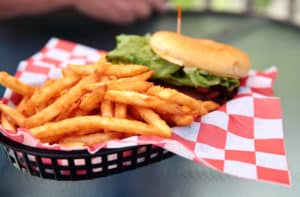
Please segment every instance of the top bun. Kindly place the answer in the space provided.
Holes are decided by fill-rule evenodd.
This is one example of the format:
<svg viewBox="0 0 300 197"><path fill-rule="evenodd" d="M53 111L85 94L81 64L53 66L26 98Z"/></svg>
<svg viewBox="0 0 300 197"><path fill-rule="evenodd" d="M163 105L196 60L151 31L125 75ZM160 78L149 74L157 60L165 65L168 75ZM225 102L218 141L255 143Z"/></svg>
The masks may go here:
<svg viewBox="0 0 300 197"><path fill-rule="evenodd" d="M168 61L181 66L198 68L217 75L222 76L237 78L245 76L248 72L251 66L250 60L246 54L240 50L231 46L210 40L204 39L198 39L189 37L172 32L161 31L153 34L150 39L150 45L153 51L159 56Z"/></svg>

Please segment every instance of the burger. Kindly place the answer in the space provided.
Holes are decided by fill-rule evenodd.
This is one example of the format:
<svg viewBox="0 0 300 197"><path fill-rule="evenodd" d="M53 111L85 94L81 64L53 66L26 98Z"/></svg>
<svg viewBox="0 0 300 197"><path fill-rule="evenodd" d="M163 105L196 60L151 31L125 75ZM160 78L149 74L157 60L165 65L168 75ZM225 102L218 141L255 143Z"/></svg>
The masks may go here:
<svg viewBox="0 0 300 197"><path fill-rule="evenodd" d="M224 103L235 95L240 85L240 78L244 77L248 72L251 66L248 56L242 51L232 46L206 39L194 38L172 32L160 31L151 35L149 34L141 36L137 35L129 35L121 34L116 37L116 48L111 51L107 54L107 60L113 63L124 64L130 63L133 64L139 64L147 66L155 72L151 80L163 86L172 87L197 98L204 100L212 100L220 104Z"/></svg>

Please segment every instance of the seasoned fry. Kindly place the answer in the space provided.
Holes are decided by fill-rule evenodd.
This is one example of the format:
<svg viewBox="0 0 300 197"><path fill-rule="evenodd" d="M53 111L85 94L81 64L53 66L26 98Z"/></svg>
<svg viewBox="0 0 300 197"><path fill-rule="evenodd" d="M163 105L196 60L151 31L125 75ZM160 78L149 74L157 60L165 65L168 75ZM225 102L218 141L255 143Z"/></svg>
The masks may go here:
<svg viewBox="0 0 300 197"><path fill-rule="evenodd" d="M21 127L23 126L23 121L24 123L25 118L22 114L15 109L12 108L6 105L1 102L0 103L0 111L6 115L16 124Z"/></svg>
<svg viewBox="0 0 300 197"><path fill-rule="evenodd" d="M212 101L204 101L203 104L206 110L209 112L213 111L219 108L220 106L220 105Z"/></svg>
<svg viewBox="0 0 300 197"><path fill-rule="evenodd" d="M96 133L79 136L71 136L64 138L58 142L60 143L58 144L64 145L62 146L72 147L84 146L84 145L89 146L103 142L114 139L118 139L122 137L123 137L122 133L117 133L113 132L115 133Z"/></svg>
<svg viewBox="0 0 300 197"><path fill-rule="evenodd" d="M145 81L149 79L150 79L150 77L155 73L153 72L155 71L152 70L148 71L144 73L131 77L131 79L135 80L136 81ZM126 79L125 77L124 79Z"/></svg>
<svg viewBox="0 0 300 197"><path fill-rule="evenodd" d="M28 85L20 81L16 78L10 75L6 72L0 72L0 84L7 87L8 88L15 92L20 94L24 96L31 96L35 89L35 87Z"/></svg>
<svg viewBox="0 0 300 197"><path fill-rule="evenodd" d="M195 116L202 115L203 115L207 113L207 111L202 101L197 100L191 97L177 91L177 90L169 88L165 88L158 86L154 86L150 88L149 88L147 92L150 95L156 96L163 99L167 100L171 102L176 103L190 107L192 110L196 112Z"/></svg>
<svg viewBox="0 0 300 197"><path fill-rule="evenodd" d="M85 89L85 85L97 81L97 76L93 75L90 76L83 79L77 84L70 89L67 93L60 97L53 103L37 113L32 116L24 120L24 125L26 128L30 128L38 126L43 124L54 118L58 115L63 111L67 109L68 107L82 96L86 90Z"/></svg>
<svg viewBox="0 0 300 197"><path fill-rule="evenodd" d="M112 102L108 100L104 100L101 104L100 109L101 107L100 111L101 109L101 115L104 117L113 117L114 115L114 106ZM110 130L105 129L104 132L106 133L111 132Z"/></svg>
<svg viewBox="0 0 300 197"><path fill-rule="evenodd" d="M124 90L140 92L144 92L148 90L149 88L153 86L153 83L145 81L138 81L133 78L122 78L120 79L119 79L111 81L107 81L91 84L87 86L88 91L89 90L93 90L98 87L105 86L107 85L109 90Z"/></svg>
<svg viewBox="0 0 300 197"><path fill-rule="evenodd" d="M100 86L102 87L98 87L91 92L92 93L87 94L83 97L79 106L79 108L83 110L88 112L92 111L92 110L97 108L102 100L103 100L105 92L107 88L106 86Z"/></svg>
<svg viewBox="0 0 300 197"><path fill-rule="evenodd" d="M101 104L101 115L105 117L113 117L114 111L113 107L113 103L112 102L108 100L104 100Z"/></svg>
<svg viewBox="0 0 300 197"><path fill-rule="evenodd" d="M186 126L191 124L195 118L218 108L219 105L211 101L199 101L175 90L154 85L152 82L146 81L155 73L144 66L138 65L117 65L106 62L105 57L94 64L84 65L70 65L62 69L62 78L55 80L48 80L42 86L37 88L24 84L8 74L4 72L0 72L0 84L4 85L23 96L21 102L17 105L16 109L10 107L0 102L1 121L2 127L8 130L15 131L19 126L30 130L32 134L42 142L49 143L57 143L66 147L76 147L89 146L103 142L112 139L118 139L135 135L145 135L165 137L171 137L171 130L170 126Z"/></svg>
<svg viewBox="0 0 300 197"><path fill-rule="evenodd" d="M171 103L169 103L156 97L143 94L131 91L124 91L108 90L105 95L105 99L113 101L131 105L136 105L142 107L149 107L161 113L178 114L185 114L191 112L190 108L189 108L185 106L181 106L177 104Z"/></svg>
<svg viewBox="0 0 300 197"><path fill-rule="evenodd" d="M71 65L73 64L68 65L68 68L79 75L83 76L84 75L90 75L95 73L102 74L104 73L108 66L109 65L104 63L102 64L98 64L82 65Z"/></svg>
<svg viewBox="0 0 300 197"><path fill-rule="evenodd" d="M103 117L95 115L93 116L81 116L70 118L57 122L46 123L46 124L31 129L32 134L36 137L39 138L55 137L56 136L68 135L80 130L97 129L105 129L119 132L124 133L129 133L145 135L154 135L164 137L171 137L161 132L161 130L147 124L137 121L117 118L107 117Z"/></svg>
<svg viewBox="0 0 300 197"><path fill-rule="evenodd" d="M149 124L159 129L163 132L165 136L171 136L171 129L164 120L162 120L158 114L153 111L153 110L141 107L135 107L135 108L143 119Z"/></svg>
<svg viewBox="0 0 300 197"><path fill-rule="evenodd" d="M19 103L16 109L17 111L23 114L24 114L24 113L27 109L26 110L27 106L27 103L30 97L28 96L23 96L23 97Z"/></svg>
<svg viewBox="0 0 300 197"><path fill-rule="evenodd" d="M3 113L1 113L1 124L3 128L13 132L16 132L16 125L10 121L8 120L7 116Z"/></svg>
<svg viewBox="0 0 300 197"><path fill-rule="evenodd" d="M77 110L79 105L79 102L76 102L74 103L69 107L60 113L55 119L55 121L59 121L65 119L69 117L72 117L73 113L74 115Z"/></svg>
<svg viewBox="0 0 300 197"><path fill-rule="evenodd" d="M178 115L171 115L168 117L167 118L171 125L182 126L187 126L192 124L192 123L195 119L196 118L192 115L186 115L182 116Z"/></svg>
<svg viewBox="0 0 300 197"><path fill-rule="evenodd" d="M124 90L129 91L142 92L140 93L147 91L152 85L153 87L153 83L145 81L126 80L125 80L119 80L119 81L111 83L108 86L108 90Z"/></svg>
<svg viewBox="0 0 300 197"><path fill-rule="evenodd" d="M114 117L121 118L126 118L127 114L127 108L126 104L120 103L115 103L115 110Z"/></svg>
<svg viewBox="0 0 300 197"><path fill-rule="evenodd" d="M145 66L139 65L129 64L131 65L121 65L109 64L109 65L105 72L106 75L112 75L118 77L118 78L123 77L129 77L144 73L145 72L149 70L149 68Z"/></svg>
<svg viewBox="0 0 300 197"><path fill-rule="evenodd" d="M33 106L36 107L42 106L41 105L46 103L52 98L60 92L67 88L71 86L80 80L79 76L77 75L68 75L68 76L61 78L49 84L45 85L38 89L37 89L28 102Z"/></svg>

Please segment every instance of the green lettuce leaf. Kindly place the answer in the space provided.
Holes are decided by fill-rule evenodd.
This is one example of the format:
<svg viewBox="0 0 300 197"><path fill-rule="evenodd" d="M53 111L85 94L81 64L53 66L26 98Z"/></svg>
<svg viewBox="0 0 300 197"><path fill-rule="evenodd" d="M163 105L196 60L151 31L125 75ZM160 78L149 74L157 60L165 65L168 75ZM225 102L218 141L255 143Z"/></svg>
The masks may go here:
<svg viewBox="0 0 300 197"><path fill-rule="evenodd" d="M150 69L155 71L154 78L158 79L162 79L166 77L171 75L181 68L176 65L162 59L157 56L152 50L149 45L149 39L150 35L141 36L133 35L126 35L122 34L117 37L117 48L109 52L107 57L110 62L117 63L131 63L145 65L149 67Z"/></svg>
<svg viewBox="0 0 300 197"><path fill-rule="evenodd" d="M153 79L163 81L167 83L180 86L203 87L209 87L217 85L223 86L230 90L234 89L234 88L239 86L239 80L227 77L222 77L211 74L199 69L188 68L184 68L177 65L169 62L161 58L154 53L150 47L149 42L150 35L148 34L143 36L133 35L128 35L122 34L116 37L117 43L116 48L108 53L107 58L110 62L121 64L131 63L145 65L155 72Z"/></svg>

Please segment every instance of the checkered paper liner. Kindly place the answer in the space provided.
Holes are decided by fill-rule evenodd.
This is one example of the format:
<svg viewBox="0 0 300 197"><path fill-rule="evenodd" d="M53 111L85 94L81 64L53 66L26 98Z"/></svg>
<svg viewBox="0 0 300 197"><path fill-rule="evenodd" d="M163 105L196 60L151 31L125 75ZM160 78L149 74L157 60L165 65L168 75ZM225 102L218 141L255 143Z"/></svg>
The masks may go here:
<svg viewBox="0 0 300 197"><path fill-rule="evenodd" d="M282 123L281 103L279 98L273 96L272 86L277 75L277 70L274 66L263 72L250 71L247 77L242 79L238 94L236 97L222 106L216 111L210 113L196 120L189 127L176 127L172 129L172 137L169 139L151 136L135 136L120 140L114 140L88 147L86 147L91 154L102 148L118 148L127 146L147 144L154 144L185 158L192 160L224 173L244 178L281 184L290 185L290 178L285 150ZM15 76L25 83L38 86L48 79L56 79L61 77L61 68L70 63L77 64L86 64L95 62L100 58L102 51L97 50L78 44L56 38L52 38L40 51L28 59L20 63ZM40 142L31 135L30 132L24 129L18 129L17 134L3 129L0 125L0 130L4 135L13 140L34 147L61 150L67 149L58 145L51 145ZM20 97L16 94L7 89L4 95L3 101L13 106L19 102Z"/></svg>

